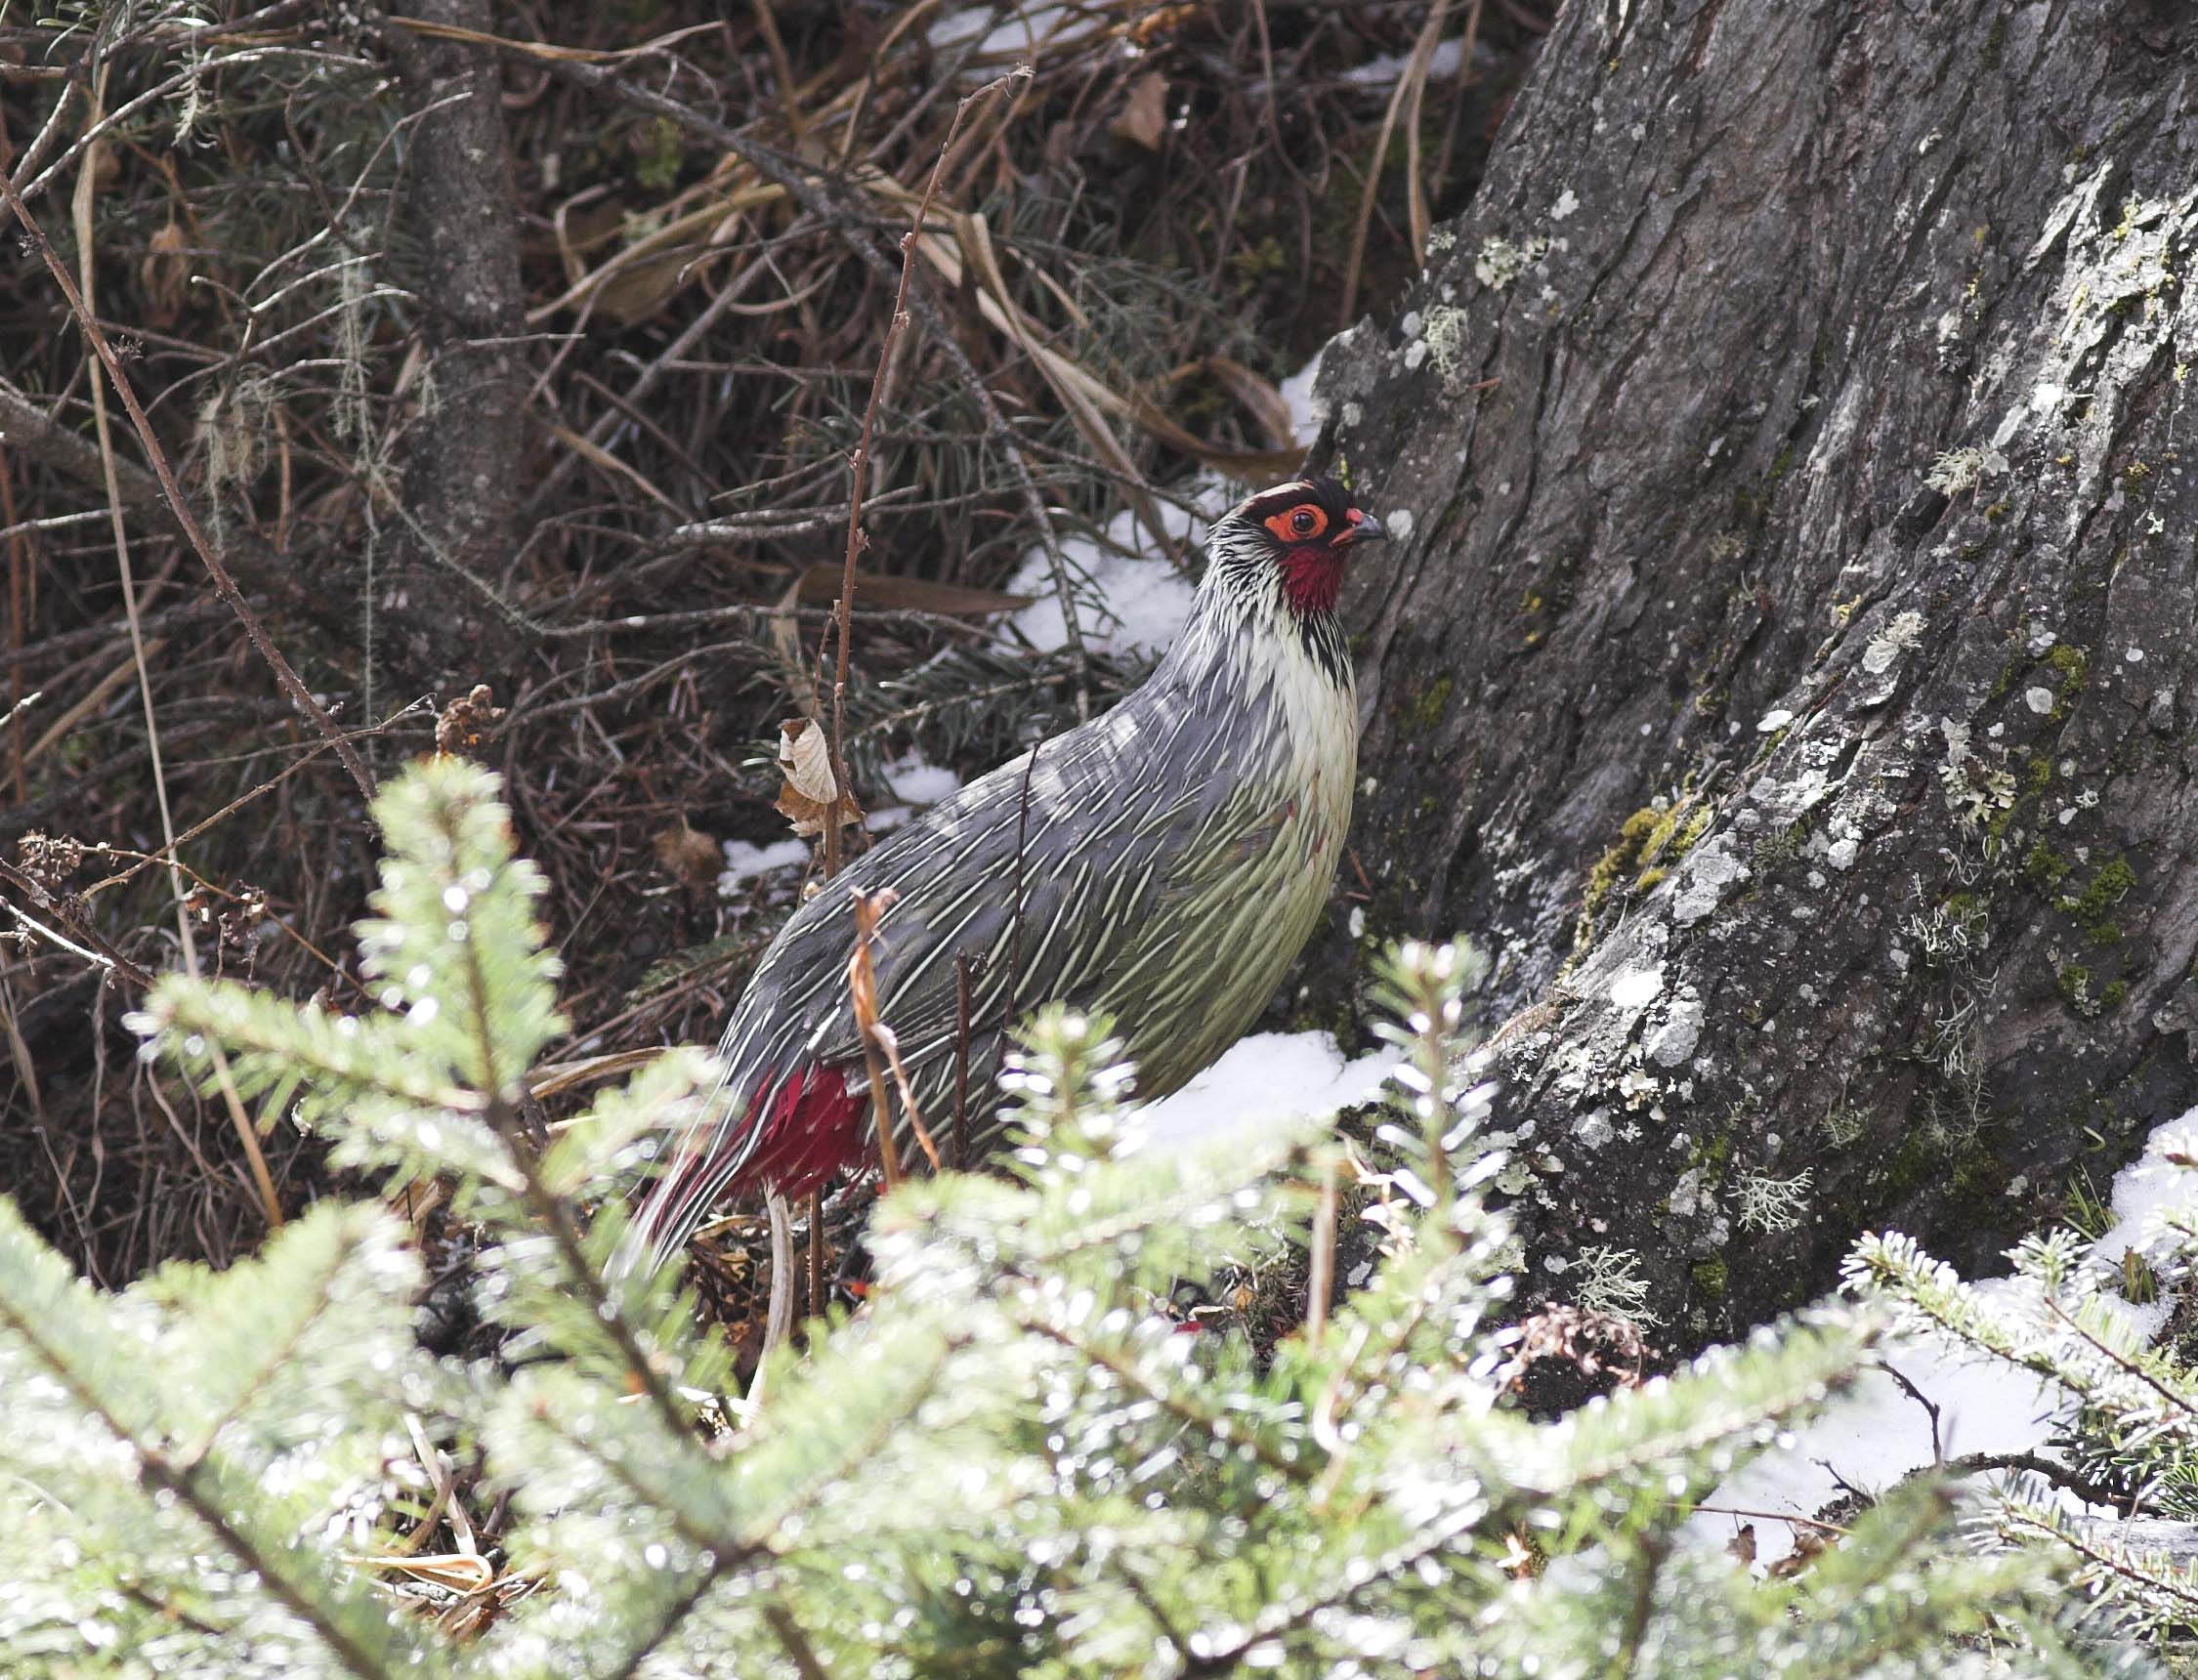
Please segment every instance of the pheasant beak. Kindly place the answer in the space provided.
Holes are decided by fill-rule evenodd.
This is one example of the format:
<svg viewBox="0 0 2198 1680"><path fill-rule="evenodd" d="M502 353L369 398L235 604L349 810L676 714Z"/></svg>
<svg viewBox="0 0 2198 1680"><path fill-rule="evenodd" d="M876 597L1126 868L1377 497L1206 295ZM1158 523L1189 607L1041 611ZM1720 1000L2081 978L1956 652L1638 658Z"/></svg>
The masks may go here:
<svg viewBox="0 0 2198 1680"><path fill-rule="evenodd" d="M1388 533L1377 518L1354 507L1347 512L1345 527L1332 539L1331 546L1352 546L1363 543L1386 540Z"/></svg>

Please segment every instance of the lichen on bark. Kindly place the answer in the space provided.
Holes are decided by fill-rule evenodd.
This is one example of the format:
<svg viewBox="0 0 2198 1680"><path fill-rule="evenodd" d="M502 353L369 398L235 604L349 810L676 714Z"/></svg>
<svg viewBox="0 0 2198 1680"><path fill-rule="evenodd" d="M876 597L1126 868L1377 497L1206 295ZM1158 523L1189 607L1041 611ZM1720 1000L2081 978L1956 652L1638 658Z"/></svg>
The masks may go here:
<svg viewBox="0 0 2198 1680"><path fill-rule="evenodd" d="M2198 322L2177 277L2198 263L2197 124L2160 66L2198 46L2198 22L2180 9L1985 3L1954 22L1839 5L1752 9L1677 0L1633 10L1613 35L1579 7L1561 13L1472 210L1449 230L1396 329L1362 323L1323 359L1333 447L1375 506L1408 516L1397 564L1354 580L1372 787L1357 817L1372 926L1476 938L1498 958L1488 1001L1508 1081L1500 1122L1535 1169L1519 1199L1530 1254L1628 1251L1674 1349L1724 1333L1821 1291L1857 1230L1897 1223L1974 1270L2057 1202L2088 1131L2116 1153L2191 1101L2198 883L2168 864L2198 847L2198 763L2187 750L2198 493L2178 452ZM1346 987L1341 929L1312 959L1316 996ZM1691 831L1649 861L1658 811ZM1760 1218L1764 1184L1790 1185L1779 1220ZM1564 1273L1532 1266L1535 1289L1562 1297ZM1411 699L1448 683L1434 716Z"/></svg>

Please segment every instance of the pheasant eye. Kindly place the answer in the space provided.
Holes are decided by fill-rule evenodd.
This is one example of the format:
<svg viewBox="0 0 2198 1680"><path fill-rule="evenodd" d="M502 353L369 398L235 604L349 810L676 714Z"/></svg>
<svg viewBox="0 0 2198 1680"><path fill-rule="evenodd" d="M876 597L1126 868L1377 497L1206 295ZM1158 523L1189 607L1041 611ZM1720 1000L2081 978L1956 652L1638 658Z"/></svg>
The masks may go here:
<svg viewBox="0 0 2198 1680"><path fill-rule="evenodd" d="M1264 519L1265 527L1282 543L1295 543L1317 538L1328 528L1328 516L1317 503L1305 502L1296 505L1286 512L1278 512Z"/></svg>

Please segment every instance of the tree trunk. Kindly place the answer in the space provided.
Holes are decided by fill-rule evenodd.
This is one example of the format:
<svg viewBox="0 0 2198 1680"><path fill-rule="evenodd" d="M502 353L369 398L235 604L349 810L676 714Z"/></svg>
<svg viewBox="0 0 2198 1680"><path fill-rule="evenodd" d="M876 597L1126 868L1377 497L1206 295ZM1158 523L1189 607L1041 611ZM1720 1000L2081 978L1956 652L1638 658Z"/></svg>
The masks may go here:
<svg viewBox="0 0 2198 1680"><path fill-rule="evenodd" d="M404 433L403 513L395 535L396 575L385 589L388 636L375 660L402 686L401 702L434 691L446 699L493 667L483 647L486 585L499 588L519 529L528 374L522 342L526 322L520 265L520 217L501 105L502 84L496 54L486 47L439 36L419 36L393 22L385 36L414 116L402 189L402 224L419 248L419 286L429 357L417 389L417 412ZM405 0L403 14L432 25L489 35L496 25L490 0Z"/></svg>
<svg viewBox="0 0 2198 1680"><path fill-rule="evenodd" d="M1361 939L1464 931L1491 949L1504 1094L1499 1105L1536 1295L1626 1308L1682 1350L1821 1293L1857 1231L1894 1224L1988 1270L2010 1238L2063 1212L2082 1174L2099 1189L2147 1129L2198 1098L2187 1034L2198 1025L2198 758L2192 740L2198 484L2181 460L2186 364L2198 360L2198 317L2181 278L2198 261L2198 16L2178 0L1728 5L1722 0L1571 0L1558 20L1471 212L1434 236L1429 270L1397 325L1355 329L1323 367L1336 451L1373 505L1411 528L1400 564L1355 580L1368 721L1356 850L1371 877ZM1336 988L1355 955L1339 929L1315 955L1316 981Z"/></svg>

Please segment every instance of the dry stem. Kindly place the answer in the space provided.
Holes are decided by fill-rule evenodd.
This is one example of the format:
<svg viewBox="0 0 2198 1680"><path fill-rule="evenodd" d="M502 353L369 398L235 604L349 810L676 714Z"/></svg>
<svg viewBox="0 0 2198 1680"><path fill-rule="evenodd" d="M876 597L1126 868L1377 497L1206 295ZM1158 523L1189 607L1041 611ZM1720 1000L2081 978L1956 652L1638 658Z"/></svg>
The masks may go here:
<svg viewBox="0 0 2198 1680"><path fill-rule="evenodd" d="M294 705L306 715L332 746L369 804L377 790L367 768L325 710L314 699L279 650L275 648L207 539L185 499L166 455L108 341L86 307L76 287L20 195L11 169L5 133L0 131L0 202L14 214L39 254L125 406L179 525L209 570L217 592L239 620L253 646Z"/></svg>
<svg viewBox="0 0 2198 1680"><path fill-rule="evenodd" d="M1010 81L1031 76L1029 65L1019 65L1015 70L985 85L958 103L909 229L901 238L901 265L894 303L863 418L859 441L851 459L851 491L842 585L836 608L836 641L829 741L832 775L842 795L848 787L843 748L844 701L849 670L852 600L855 591L858 560L869 541L862 523L863 502L877 413L901 337L909 322L908 300L916 245L945 168L952 156L963 119L972 107L988 100ZM841 863L839 823L828 820L824 831L826 878L837 873Z"/></svg>

